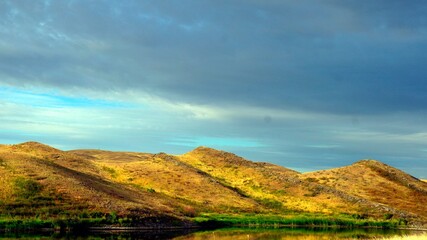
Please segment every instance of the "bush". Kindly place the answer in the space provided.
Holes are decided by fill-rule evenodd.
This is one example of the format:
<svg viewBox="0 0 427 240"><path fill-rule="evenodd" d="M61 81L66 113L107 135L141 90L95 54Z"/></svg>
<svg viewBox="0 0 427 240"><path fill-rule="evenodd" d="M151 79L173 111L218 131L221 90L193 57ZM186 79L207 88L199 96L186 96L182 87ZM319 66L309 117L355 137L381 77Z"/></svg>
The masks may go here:
<svg viewBox="0 0 427 240"><path fill-rule="evenodd" d="M197 216L197 212L195 208L191 206L186 206L184 207L182 213L183 211L184 216L191 217L195 217Z"/></svg>
<svg viewBox="0 0 427 240"><path fill-rule="evenodd" d="M31 179L27 179L23 178L19 178L15 179L14 183L15 191L15 196L19 198L27 199L36 197L42 190L43 186L39 183Z"/></svg>
<svg viewBox="0 0 427 240"><path fill-rule="evenodd" d="M257 202L266 207L270 209L274 209L279 210L283 208L283 204L280 202L276 200L264 198L262 199L256 199Z"/></svg>
<svg viewBox="0 0 427 240"><path fill-rule="evenodd" d="M117 178L118 174L116 170L114 168L106 167L108 166L103 166L102 169L107 172L109 173L112 178Z"/></svg>

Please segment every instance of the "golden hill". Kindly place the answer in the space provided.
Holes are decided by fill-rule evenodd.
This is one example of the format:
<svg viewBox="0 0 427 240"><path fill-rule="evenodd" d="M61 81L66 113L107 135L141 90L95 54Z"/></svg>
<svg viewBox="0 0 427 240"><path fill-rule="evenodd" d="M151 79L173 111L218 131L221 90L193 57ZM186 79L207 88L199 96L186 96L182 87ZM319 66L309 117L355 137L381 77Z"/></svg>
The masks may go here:
<svg viewBox="0 0 427 240"><path fill-rule="evenodd" d="M427 183L424 182L397 169L375 160L362 160L349 166L333 169L308 173L301 175L307 180L314 181L324 185L329 186L334 188L362 198L408 212L414 214L427 218Z"/></svg>
<svg viewBox="0 0 427 240"><path fill-rule="evenodd" d="M196 168L213 177L224 184L238 190L244 195L256 200L273 209L294 210L300 211L329 213L339 209L345 209L348 211L353 211L353 205L319 185L301 180L298 172L282 167L267 163L259 163L246 160L234 154L203 147L200 147L179 157L181 161L191 165Z"/></svg>
<svg viewBox="0 0 427 240"><path fill-rule="evenodd" d="M349 167L306 174L301 174L293 170L267 163L249 161L234 154L205 147L200 147L180 156L169 155L165 153L154 154L130 152L116 152L97 150L83 150L63 151L35 142L13 145L0 145L0 183L2 187L0 194L0 217L6 215L29 216L36 215L40 218L59 217L70 217L85 214L100 214L111 213L133 217L167 216L177 219L191 218L203 213L213 213L234 214L255 213L285 215L296 212L329 215L340 213L367 217L382 218L386 216L424 221L426 216L426 184L398 170L377 162L361 161Z"/></svg>
<svg viewBox="0 0 427 240"><path fill-rule="evenodd" d="M103 170L92 161L74 154L61 151L38 143L31 142L22 144L0 147L0 183L3 188L0 197L0 201L7 206L16 204L17 207L22 206L24 211L32 211L34 202L41 199L49 200L41 205L46 208L46 214L51 214L49 206L61 212L65 208L69 210L77 208L85 211L116 212L121 213L133 210L143 212L171 212L175 209L170 206L172 201L158 197L152 193L143 193L137 188L108 180L102 176Z"/></svg>
<svg viewBox="0 0 427 240"><path fill-rule="evenodd" d="M338 188L315 181L304 174L282 167L267 163L262 163L252 162L244 159L231 153L203 147L200 147L190 152L179 156L179 159L201 170L214 177L225 184L237 189L245 195L258 201L266 206L273 205L276 209L317 213L321 212L327 214L340 212L367 215L379 217L389 214L394 214L403 217L410 217L416 215L416 211L407 212L405 208L397 208L393 205L381 204L363 196L356 195L344 188Z"/></svg>
<svg viewBox="0 0 427 240"><path fill-rule="evenodd" d="M245 198L233 189L226 188L220 183L197 169L178 160L177 157L163 153L155 154L147 154L123 152L116 152L85 150L71 151L75 154L88 159L100 169L100 175L110 181L126 185L134 186L139 189L154 193L157 193L180 202L184 202L188 205L187 210L195 211L199 209L206 211L212 211L221 212L230 209L235 209L239 211L250 211L259 205L251 199Z"/></svg>

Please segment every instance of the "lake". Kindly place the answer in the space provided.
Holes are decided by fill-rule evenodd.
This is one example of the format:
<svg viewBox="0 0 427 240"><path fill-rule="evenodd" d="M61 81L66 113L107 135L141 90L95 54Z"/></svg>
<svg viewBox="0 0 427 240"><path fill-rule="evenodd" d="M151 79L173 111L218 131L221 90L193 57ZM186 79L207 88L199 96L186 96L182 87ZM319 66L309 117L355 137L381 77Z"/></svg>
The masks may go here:
<svg viewBox="0 0 427 240"><path fill-rule="evenodd" d="M0 234L0 239L4 240L21 239L19 240L34 239L42 240L47 239L79 239L83 240L114 239L144 239L149 240L154 239L167 240L165 239L184 240L246 240L255 239L259 240L263 239L276 240L299 240L354 239L369 239L371 238L411 234L411 232L406 230L361 229L337 229L303 228L260 229L242 229L222 229L207 231L190 232L188 231L157 231L135 232L98 232L70 234L48 233L29 234L15 233Z"/></svg>

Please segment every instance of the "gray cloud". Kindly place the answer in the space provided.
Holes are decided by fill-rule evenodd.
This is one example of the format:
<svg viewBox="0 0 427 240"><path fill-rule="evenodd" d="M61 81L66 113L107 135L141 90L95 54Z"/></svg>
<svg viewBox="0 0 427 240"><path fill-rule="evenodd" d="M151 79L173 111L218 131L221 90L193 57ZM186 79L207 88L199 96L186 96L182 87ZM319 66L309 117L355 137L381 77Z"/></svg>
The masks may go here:
<svg viewBox="0 0 427 240"><path fill-rule="evenodd" d="M282 157L306 158L315 163L317 157L324 159L323 166L343 158L354 160L370 153L390 159L394 156L422 158L426 155L417 149L427 149L420 141L413 145L411 137L424 139L423 135L412 135L424 132L425 107L427 103L425 82L427 55L427 19L425 15L427 4L422 1L376 1L372 2L348 1L151 1L5 1L0 2L0 84L28 89L33 87L51 89L67 94L109 99L115 96L124 101L150 97L161 100L183 111L182 115L168 112L156 113L156 119L175 117L182 120L173 123L180 135L201 136L258 139L270 147L265 147L263 155L250 152L249 156L260 157L267 156L276 161L283 161ZM360 140L355 132L366 132L367 141ZM399 141L408 145L398 152ZM122 113L130 118L135 117L135 112ZM173 136L162 138L157 142L170 141ZM380 143L380 147L371 150L370 146ZM177 151L185 148L174 146ZM224 118L219 121L215 114Z"/></svg>
<svg viewBox="0 0 427 240"><path fill-rule="evenodd" d="M48 85L116 89L138 88L171 99L204 104L213 102L222 103L232 102L280 108L303 108L307 110L352 113L369 113L413 109L422 109L426 102L424 95L425 87L423 83L425 55L419 53L426 49L425 18L421 9L425 8L424 3L420 2L402 6L399 2L354 4L350 1L308 2L295 3L291 1L282 3L201 1L186 1L159 3L135 1L118 2L54 1L5 1L3 5L5 20L3 26L7 41L3 41L4 45L14 45L15 52L1 55L3 74L11 77L10 82L33 81Z"/></svg>

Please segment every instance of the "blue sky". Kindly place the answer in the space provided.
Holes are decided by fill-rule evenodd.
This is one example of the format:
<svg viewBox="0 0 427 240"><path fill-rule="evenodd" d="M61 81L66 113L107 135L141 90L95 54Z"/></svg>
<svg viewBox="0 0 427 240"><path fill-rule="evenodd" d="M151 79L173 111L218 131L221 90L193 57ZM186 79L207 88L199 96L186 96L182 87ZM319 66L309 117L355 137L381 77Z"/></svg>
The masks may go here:
<svg viewBox="0 0 427 240"><path fill-rule="evenodd" d="M364 158L377 159L422 178L427 178L427 96L426 69L427 55L427 3L423 1L346 1L336 0L314 1L259 1L255 0L211 1L100 1L69 0L57 1L3 0L0 4L0 142L8 144L34 140L63 149L88 148L181 154L201 145L230 151L252 160L270 162L301 171L309 171L346 165Z"/></svg>

